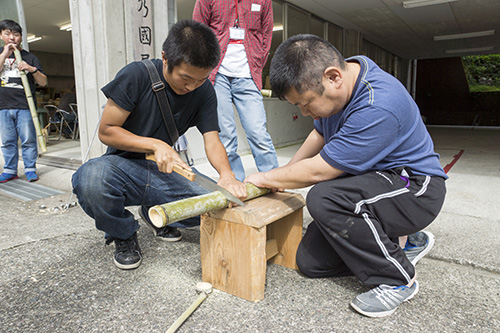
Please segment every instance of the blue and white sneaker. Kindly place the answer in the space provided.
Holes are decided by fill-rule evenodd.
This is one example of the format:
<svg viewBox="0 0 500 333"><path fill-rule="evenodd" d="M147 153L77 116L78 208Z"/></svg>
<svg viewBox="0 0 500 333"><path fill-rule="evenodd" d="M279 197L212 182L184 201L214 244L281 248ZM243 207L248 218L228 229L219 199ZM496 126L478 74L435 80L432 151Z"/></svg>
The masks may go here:
<svg viewBox="0 0 500 333"><path fill-rule="evenodd" d="M381 285L369 291L359 295L351 302L351 306L358 312L369 317L382 317L387 316L395 312L395 311L400 304L409 300L417 294L419 290L419 285L416 280L411 287L405 286L401 286L397 287L385 285Z"/></svg>
<svg viewBox="0 0 500 333"><path fill-rule="evenodd" d="M5 172L0 174L0 183L4 183L9 181L11 180L18 179L18 178L17 174L13 174L5 173Z"/></svg>
<svg viewBox="0 0 500 333"><path fill-rule="evenodd" d="M26 172L25 174L27 178L28 182L34 182L38 180L39 180L39 179L38 175L34 172Z"/></svg>
<svg viewBox="0 0 500 333"><path fill-rule="evenodd" d="M431 232L427 231L419 231L419 232L409 235L405 246L404 251L407 257L414 266L416 265L418 261L422 258L431 250L433 246L435 241L434 236Z"/></svg>

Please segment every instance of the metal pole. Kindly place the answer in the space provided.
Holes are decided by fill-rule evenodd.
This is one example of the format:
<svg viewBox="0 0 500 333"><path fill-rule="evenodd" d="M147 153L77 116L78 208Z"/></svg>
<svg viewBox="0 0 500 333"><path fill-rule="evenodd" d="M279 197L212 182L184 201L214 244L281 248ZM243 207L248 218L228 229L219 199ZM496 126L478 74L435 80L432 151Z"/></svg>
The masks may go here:
<svg viewBox="0 0 500 333"><path fill-rule="evenodd" d="M413 60L412 81L412 96L415 101L416 99L416 90L417 72L417 59L415 59Z"/></svg>

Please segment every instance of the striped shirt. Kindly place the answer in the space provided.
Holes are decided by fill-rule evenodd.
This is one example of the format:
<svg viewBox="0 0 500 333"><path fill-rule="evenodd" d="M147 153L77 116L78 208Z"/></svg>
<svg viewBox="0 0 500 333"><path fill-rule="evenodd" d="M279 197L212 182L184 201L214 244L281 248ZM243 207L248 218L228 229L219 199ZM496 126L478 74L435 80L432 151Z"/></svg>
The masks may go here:
<svg viewBox="0 0 500 333"><path fill-rule="evenodd" d="M245 35L244 44L252 77L259 90L262 89L262 70L267 60L271 44L273 23L272 0L197 0L194 8L193 17L194 20L204 23L212 29L218 38L221 49L221 61L225 56L229 42L229 28L234 27L237 17L239 28L245 29ZM210 78L213 84L220 65L220 61L218 65L211 73Z"/></svg>

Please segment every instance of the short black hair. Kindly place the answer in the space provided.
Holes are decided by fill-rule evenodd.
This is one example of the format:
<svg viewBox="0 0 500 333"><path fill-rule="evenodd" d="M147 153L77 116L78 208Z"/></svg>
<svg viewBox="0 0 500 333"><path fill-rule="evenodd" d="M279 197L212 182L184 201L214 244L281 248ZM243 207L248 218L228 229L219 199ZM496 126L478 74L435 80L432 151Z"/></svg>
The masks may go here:
<svg viewBox="0 0 500 333"><path fill-rule="evenodd" d="M270 82L273 93L283 100L293 87L298 93L302 93L311 90L321 95L324 89L322 82L323 73L325 69L331 66L335 66L346 70L346 63L343 56L340 53L331 43L317 36L309 34L300 34L291 37L281 44L276 51L271 62L270 71Z"/></svg>
<svg viewBox="0 0 500 333"><path fill-rule="evenodd" d="M192 20L181 20L172 26L166 39L163 45L163 49L165 57L168 62L168 71L171 73L174 67L180 65L182 61L189 65L200 68L213 69L218 65L220 58L220 47L217 39L213 31L207 26L199 22Z"/></svg>
<svg viewBox="0 0 500 333"><path fill-rule="evenodd" d="M22 29L20 25L16 22L12 20L8 19L7 19L0 21L0 32L4 30L9 30L13 32L17 32L21 34L22 36Z"/></svg>

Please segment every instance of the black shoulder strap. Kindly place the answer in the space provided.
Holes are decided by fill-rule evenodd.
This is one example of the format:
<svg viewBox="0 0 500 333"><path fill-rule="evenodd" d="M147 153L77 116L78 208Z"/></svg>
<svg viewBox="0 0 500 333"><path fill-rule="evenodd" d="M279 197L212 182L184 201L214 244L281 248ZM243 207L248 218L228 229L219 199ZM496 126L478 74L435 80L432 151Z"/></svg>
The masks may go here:
<svg viewBox="0 0 500 333"><path fill-rule="evenodd" d="M168 100L163 81L159 78L158 72L155 66L151 60L146 59L141 62L146 66L152 83L152 90L154 91L158 101L167 132L171 140L172 147L177 141L179 136Z"/></svg>

